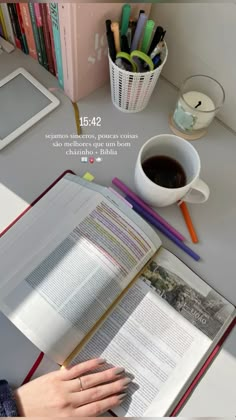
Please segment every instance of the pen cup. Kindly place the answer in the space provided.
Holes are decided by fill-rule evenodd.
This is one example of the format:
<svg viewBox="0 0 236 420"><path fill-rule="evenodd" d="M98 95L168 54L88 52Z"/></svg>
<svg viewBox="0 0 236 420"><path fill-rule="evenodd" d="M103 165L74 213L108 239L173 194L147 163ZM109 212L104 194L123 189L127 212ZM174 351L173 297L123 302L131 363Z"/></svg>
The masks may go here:
<svg viewBox="0 0 236 420"><path fill-rule="evenodd" d="M168 53L166 42L161 52L161 65L152 71L142 72L133 72L125 70L117 66L108 55L109 61L110 77L111 95L112 101L115 107L123 112L132 113L142 111L147 105L152 94L163 67L167 59Z"/></svg>

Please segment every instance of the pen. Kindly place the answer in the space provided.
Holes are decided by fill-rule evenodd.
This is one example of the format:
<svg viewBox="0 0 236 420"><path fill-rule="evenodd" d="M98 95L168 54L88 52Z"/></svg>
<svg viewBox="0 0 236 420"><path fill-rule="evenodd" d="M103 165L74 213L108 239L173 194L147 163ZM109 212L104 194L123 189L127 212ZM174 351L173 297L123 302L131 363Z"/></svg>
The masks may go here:
<svg viewBox="0 0 236 420"><path fill-rule="evenodd" d="M198 242L198 238L194 227L189 213L188 208L185 202L178 203L180 208L188 229L192 240L192 242L196 243Z"/></svg>
<svg viewBox="0 0 236 420"><path fill-rule="evenodd" d="M165 227L181 241L185 241L185 239L183 235L179 232L155 211L150 207L138 196L129 188L119 179L115 177L115 178L112 179L112 183L125 194L129 197L131 198L138 204L147 212L151 215Z"/></svg>
<svg viewBox="0 0 236 420"><path fill-rule="evenodd" d="M160 26L159 25L156 29L154 36L149 49L148 51L148 55L152 54L151 53L160 41L164 31L162 27Z"/></svg>
<svg viewBox="0 0 236 420"><path fill-rule="evenodd" d="M151 38L155 23L153 20L148 20L145 26L143 40L142 39L141 50L142 52L147 53L148 49L151 39Z"/></svg>
<svg viewBox="0 0 236 420"><path fill-rule="evenodd" d="M147 16L143 13L141 13L139 17L137 25L132 42L131 47L131 53L133 50L137 50L139 41L141 37L143 29L147 19Z"/></svg>
<svg viewBox="0 0 236 420"><path fill-rule="evenodd" d="M130 50L128 42L127 36L123 35L121 37L121 51L124 52L128 53L129 55L130 51Z"/></svg>
<svg viewBox="0 0 236 420"><path fill-rule="evenodd" d="M119 23L117 22L112 22L111 25L111 29L113 33L114 39L115 44L116 52L117 53L121 51L120 44L120 40L119 27Z"/></svg>
<svg viewBox="0 0 236 420"><path fill-rule="evenodd" d="M164 46L164 41L160 41L154 49L150 55L151 60L152 59L158 54L160 54Z"/></svg>
<svg viewBox="0 0 236 420"><path fill-rule="evenodd" d="M157 221L154 217L149 214L131 198L127 196L125 198L126 202L127 201L133 206L133 210L135 211L155 227L162 233L172 241L180 248L195 260L198 261L201 257L197 254L183 242L182 241L178 239L167 229Z"/></svg>
<svg viewBox="0 0 236 420"><path fill-rule="evenodd" d="M106 33L112 32L111 31L111 21L112 20L108 19L105 21L106 27Z"/></svg>
<svg viewBox="0 0 236 420"><path fill-rule="evenodd" d="M114 40L113 33L112 31L108 32L107 33L107 38L109 53L111 58L113 62L115 62L116 56L116 52Z"/></svg>
<svg viewBox="0 0 236 420"><path fill-rule="evenodd" d="M130 27L129 27L127 31L127 38L129 49L131 48L132 35L132 31Z"/></svg>
<svg viewBox="0 0 236 420"><path fill-rule="evenodd" d="M129 4L125 4L124 6L123 4L122 13L121 28L120 32L121 36L123 35L127 35L127 30L128 30L130 14L131 10L131 6Z"/></svg>

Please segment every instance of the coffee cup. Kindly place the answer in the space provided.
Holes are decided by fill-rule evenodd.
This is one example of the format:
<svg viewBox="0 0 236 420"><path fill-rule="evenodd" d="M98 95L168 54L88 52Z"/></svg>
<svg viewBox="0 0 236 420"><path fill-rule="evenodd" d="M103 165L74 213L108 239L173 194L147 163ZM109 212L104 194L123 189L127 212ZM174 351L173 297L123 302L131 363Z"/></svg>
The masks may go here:
<svg viewBox="0 0 236 420"><path fill-rule="evenodd" d="M138 195L148 204L155 207L162 207L170 205L179 201L184 201L192 203L200 203L204 202L208 199L210 191L206 183L200 179L200 175L201 165L200 158L196 150L189 142L178 136L166 134L154 136L146 142L145 142L139 152L135 168L135 184ZM177 179L178 183L174 184ZM178 172L176 176L175 170Z"/></svg>

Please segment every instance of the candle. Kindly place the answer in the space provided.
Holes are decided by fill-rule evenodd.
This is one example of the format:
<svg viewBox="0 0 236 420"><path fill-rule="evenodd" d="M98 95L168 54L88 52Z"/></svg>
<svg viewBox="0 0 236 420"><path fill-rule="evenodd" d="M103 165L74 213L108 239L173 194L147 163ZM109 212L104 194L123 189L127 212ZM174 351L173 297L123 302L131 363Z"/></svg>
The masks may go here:
<svg viewBox="0 0 236 420"><path fill-rule="evenodd" d="M195 91L190 91L183 94L179 99L174 113L173 118L175 122L182 130L186 130L191 131L204 129L210 124L213 119L215 115L215 111L216 107L214 103L211 98L207 95L201 92Z"/></svg>

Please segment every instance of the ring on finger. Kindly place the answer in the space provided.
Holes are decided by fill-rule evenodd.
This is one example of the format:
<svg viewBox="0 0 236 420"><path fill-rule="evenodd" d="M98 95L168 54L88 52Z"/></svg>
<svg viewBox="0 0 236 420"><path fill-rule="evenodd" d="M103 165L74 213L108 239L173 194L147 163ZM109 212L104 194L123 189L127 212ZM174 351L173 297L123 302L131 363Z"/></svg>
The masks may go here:
<svg viewBox="0 0 236 420"><path fill-rule="evenodd" d="M82 379L80 377L76 378L79 380L80 386L79 392L84 390L82 383Z"/></svg>

